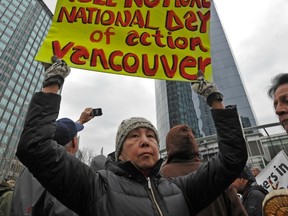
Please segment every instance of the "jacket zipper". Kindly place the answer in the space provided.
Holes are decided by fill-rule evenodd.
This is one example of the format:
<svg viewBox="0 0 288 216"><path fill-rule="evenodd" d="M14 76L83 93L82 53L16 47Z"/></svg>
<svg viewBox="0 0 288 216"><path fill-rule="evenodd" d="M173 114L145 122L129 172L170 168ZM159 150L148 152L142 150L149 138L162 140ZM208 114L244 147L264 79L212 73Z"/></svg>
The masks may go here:
<svg viewBox="0 0 288 216"><path fill-rule="evenodd" d="M160 216L163 216L163 214L156 200L153 189L151 184L150 177L147 177L148 187L148 188L151 192L152 198L153 198L153 202L154 202L159 212Z"/></svg>

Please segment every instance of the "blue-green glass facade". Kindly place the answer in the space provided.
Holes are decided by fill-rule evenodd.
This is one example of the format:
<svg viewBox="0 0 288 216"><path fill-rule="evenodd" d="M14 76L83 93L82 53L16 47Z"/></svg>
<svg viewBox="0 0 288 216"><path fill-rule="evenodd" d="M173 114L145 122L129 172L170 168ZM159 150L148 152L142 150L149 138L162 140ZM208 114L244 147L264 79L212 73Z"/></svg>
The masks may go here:
<svg viewBox="0 0 288 216"><path fill-rule="evenodd" d="M51 12L41 0L1 0L0 3L0 180L4 177L11 177L9 171L13 163L16 148L19 140L28 106L34 92L40 90L43 80L43 66L38 62L33 60L51 24L52 16Z"/></svg>
<svg viewBox="0 0 288 216"><path fill-rule="evenodd" d="M156 107L157 129L159 130L160 142L160 149L165 149L165 137L170 128L178 124L188 124L194 131L196 138L203 137L215 134L216 132L210 109L206 104L205 99L191 90L190 83L184 82L169 81L155 80L156 102ZM219 90L224 96L224 102L226 105L231 104L236 104L244 127L256 126L256 121L245 90L234 58L217 13L215 6L212 1L211 8L211 22L210 29L211 51L212 61L213 79Z"/></svg>

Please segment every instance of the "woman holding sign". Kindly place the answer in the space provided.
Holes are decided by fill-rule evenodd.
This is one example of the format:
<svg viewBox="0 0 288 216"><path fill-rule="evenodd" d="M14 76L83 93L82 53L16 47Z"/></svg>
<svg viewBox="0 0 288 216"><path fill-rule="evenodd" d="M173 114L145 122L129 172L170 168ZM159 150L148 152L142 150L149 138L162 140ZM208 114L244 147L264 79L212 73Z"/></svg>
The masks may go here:
<svg viewBox="0 0 288 216"><path fill-rule="evenodd" d="M163 178L159 173L162 161L159 157L159 139L157 131L150 121L140 117L133 117L122 121L117 132L115 146L115 153L111 153L107 159L105 170L95 172L88 166L66 152L53 138L55 127L54 123L58 115L61 97L57 93L69 71L66 63L58 59L51 67L47 69L44 84L42 91L35 94L31 102L16 154L19 159L33 174L45 188L61 202L80 215L87 216L116 216L125 216L130 215L137 216L165 215L176 216L194 215L218 197L234 180L245 166L247 158L246 145L236 109L225 109L221 106L221 97L208 97L212 107L219 107L212 112L218 134L219 148L219 153L204 165L199 168L197 172L181 177L170 179ZM201 87L199 93L208 93L204 90L213 90L213 85L201 79L196 86Z"/></svg>

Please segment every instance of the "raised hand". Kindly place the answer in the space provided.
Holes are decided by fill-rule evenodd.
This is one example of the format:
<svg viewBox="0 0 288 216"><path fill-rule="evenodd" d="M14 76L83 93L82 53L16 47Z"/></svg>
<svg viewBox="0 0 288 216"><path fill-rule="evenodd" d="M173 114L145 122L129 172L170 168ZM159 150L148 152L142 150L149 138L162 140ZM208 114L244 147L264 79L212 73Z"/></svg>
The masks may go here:
<svg viewBox="0 0 288 216"><path fill-rule="evenodd" d="M53 56L51 59L53 64L49 66L49 64L45 63L43 64L45 68L45 78L43 83L43 87L46 87L50 85L56 84L61 88L64 82L64 79L68 76L70 72L70 68L66 63L65 61L61 59L56 56Z"/></svg>
<svg viewBox="0 0 288 216"><path fill-rule="evenodd" d="M191 83L192 87L193 90L198 94L206 98L206 101L209 106L211 106L214 100L221 101L223 100L223 96L218 90L215 84L215 83L205 80L203 72L200 69L197 74L197 81L193 83Z"/></svg>

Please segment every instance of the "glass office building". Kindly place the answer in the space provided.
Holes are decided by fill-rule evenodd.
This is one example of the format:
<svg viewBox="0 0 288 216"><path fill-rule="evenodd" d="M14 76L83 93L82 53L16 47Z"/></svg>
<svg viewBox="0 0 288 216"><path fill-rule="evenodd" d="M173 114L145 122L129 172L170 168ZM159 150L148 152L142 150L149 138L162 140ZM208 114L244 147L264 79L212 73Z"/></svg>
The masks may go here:
<svg viewBox="0 0 288 216"><path fill-rule="evenodd" d="M155 80L156 102L156 110L157 126L160 138L160 149L165 148L165 137L170 128L178 124L188 124L194 131L197 138L212 135L216 132L210 109L207 105L203 97L199 96L194 92L191 89L190 83L186 82L171 81ZM212 1L211 8L211 19L210 32L213 78L220 92L222 92L224 96L224 104L236 104L244 127L256 126L256 121L244 87L236 64L234 58L217 13L215 6Z"/></svg>
<svg viewBox="0 0 288 216"><path fill-rule="evenodd" d="M17 169L17 161L15 158L15 153L22 129L28 106L34 92L40 90L43 82L43 66L33 59L34 58L47 32L52 21L52 14L42 0L1 0L0 3L0 179L14 177L13 169Z"/></svg>

